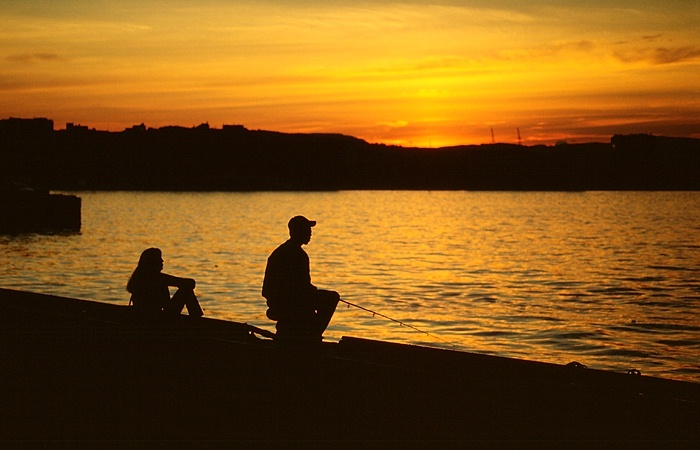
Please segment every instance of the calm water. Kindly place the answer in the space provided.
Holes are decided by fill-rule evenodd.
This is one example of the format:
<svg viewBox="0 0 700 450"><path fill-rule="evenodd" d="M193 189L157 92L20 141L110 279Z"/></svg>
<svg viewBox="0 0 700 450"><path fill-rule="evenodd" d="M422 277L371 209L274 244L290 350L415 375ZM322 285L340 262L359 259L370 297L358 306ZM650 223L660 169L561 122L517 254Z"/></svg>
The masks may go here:
<svg viewBox="0 0 700 450"><path fill-rule="evenodd" d="M79 193L83 200L83 228L80 234L0 236L0 286L120 304L129 302L124 286L143 249L155 245L164 251L165 272L197 279L197 293L208 316L249 323L272 330L260 291L267 255L287 238L286 221L298 213L319 221L307 250L311 259L312 280L316 286L338 290L344 299L405 322L430 334L423 334L355 308L340 307L325 336L332 341L346 335L451 348L559 363L577 361L591 367L625 372L633 367L645 374L700 382L700 193L592 192L581 193L361 192L318 193Z"/></svg>

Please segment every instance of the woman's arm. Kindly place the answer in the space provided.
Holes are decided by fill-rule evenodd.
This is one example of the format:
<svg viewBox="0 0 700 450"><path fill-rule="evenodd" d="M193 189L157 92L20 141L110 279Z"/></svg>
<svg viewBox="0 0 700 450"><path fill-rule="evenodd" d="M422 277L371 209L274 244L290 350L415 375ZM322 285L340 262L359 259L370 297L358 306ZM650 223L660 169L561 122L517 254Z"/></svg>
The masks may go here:
<svg viewBox="0 0 700 450"><path fill-rule="evenodd" d="M172 275L161 273L161 275L168 286L172 286L185 289L194 290L196 283L194 279L177 277Z"/></svg>

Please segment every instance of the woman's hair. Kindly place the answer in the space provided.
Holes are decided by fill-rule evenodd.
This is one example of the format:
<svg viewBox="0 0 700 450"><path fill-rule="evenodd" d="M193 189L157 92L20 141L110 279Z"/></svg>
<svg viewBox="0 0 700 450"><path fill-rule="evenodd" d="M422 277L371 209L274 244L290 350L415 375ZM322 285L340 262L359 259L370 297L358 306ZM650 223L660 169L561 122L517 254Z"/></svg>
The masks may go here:
<svg viewBox="0 0 700 450"><path fill-rule="evenodd" d="M148 248L142 252L137 266L130 278L127 284L127 291L133 293L143 281L144 277L150 274L157 273L161 270L162 254L161 250L157 248Z"/></svg>

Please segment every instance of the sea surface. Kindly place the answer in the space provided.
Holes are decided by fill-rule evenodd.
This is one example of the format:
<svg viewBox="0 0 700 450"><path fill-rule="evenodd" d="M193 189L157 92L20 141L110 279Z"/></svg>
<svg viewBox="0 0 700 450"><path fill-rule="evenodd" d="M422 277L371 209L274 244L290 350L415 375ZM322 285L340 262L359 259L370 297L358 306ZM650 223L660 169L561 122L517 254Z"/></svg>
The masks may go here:
<svg viewBox="0 0 700 450"><path fill-rule="evenodd" d="M274 324L265 318L266 307L260 292L267 256L287 238L287 220L298 213L318 221L311 242L305 248L310 257L313 284L338 291L343 299L380 314L341 304L324 338L335 342L345 335L454 349L565 364L574 361L593 368L625 372L634 368L647 375L700 382L700 192L524 192L343 191L315 193L188 193L78 192L83 201L81 233L0 235L0 286L124 305L130 300L124 288L142 250L154 246L163 249L166 273L197 279L196 291L206 315L274 330Z"/></svg>

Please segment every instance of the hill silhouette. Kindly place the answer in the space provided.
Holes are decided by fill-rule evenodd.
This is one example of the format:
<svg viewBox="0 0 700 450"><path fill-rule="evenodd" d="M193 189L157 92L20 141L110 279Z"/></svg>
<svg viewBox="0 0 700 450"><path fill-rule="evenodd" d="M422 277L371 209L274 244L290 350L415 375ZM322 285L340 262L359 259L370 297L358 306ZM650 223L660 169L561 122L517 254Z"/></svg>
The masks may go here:
<svg viewBox="0 0 700 450"><path fill-rule="evenodd" d="M60 190L171 190L176 191L359 190L363 189L432 190L700 190L700 140L646 135L614 135L609 143L597 143L525 146L506 144L469 145L427 149L371 144L353 137L337 134L292 134L249 129L236 125L215 129L205 124L192 128L170 126L154 129L141 125L118 132L101 131L69 124L65 130L54 130L53 121L46 119L0 119L0 177L5 184L19 180L47 189Z"/></svg>

